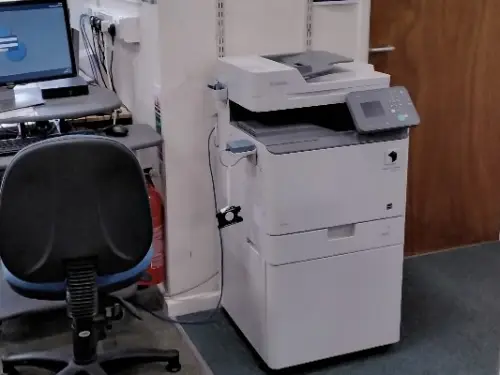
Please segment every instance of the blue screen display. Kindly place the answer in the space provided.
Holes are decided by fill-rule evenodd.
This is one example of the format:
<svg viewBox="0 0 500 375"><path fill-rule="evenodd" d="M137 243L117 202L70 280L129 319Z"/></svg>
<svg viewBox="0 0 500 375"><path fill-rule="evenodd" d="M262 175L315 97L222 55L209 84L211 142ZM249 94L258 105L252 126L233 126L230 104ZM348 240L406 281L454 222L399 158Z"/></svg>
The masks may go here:
<svg viewBox="0 0 500 375"><path fill-rule="evenodd" d="M64 76L73 73L71 54L71 44L68 39L65 12L63 4L56 1L51 4L14 5L2 7L0 2L0 85L8 83L16 83L22 81L36 81L51 77Z"/></svg>

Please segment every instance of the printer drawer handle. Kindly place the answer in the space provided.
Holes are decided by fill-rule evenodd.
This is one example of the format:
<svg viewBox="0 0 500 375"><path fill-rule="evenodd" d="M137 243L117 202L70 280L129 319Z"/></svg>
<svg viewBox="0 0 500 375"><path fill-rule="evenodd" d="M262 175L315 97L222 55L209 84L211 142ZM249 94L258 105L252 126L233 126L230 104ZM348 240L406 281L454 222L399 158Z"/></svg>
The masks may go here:
<svg viewBox="0 0 500 375"><path fill-rule="evenodd" d="M371 54L380 53L387 53L392 52L396 50L396 47L391 45L387 45L387 46L376 47L374 48L370 48L369 51Z"/></svg>

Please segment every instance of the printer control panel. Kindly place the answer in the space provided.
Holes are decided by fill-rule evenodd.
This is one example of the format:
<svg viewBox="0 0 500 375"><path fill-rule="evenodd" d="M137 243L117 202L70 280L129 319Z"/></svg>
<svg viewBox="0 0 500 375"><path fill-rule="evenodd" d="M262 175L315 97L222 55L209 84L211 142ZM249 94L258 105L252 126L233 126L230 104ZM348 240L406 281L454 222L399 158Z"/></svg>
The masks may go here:
<svg viewBox="0 0 500 375"><path fill-rule="evenodd" d="M346 101L354 121L356 127L359 133L370 133L415 126L420 123L420 118L416 110L412 100L406 88L402 87L393 87L385 89L381 89L353 92L347 95Z"/></svg>

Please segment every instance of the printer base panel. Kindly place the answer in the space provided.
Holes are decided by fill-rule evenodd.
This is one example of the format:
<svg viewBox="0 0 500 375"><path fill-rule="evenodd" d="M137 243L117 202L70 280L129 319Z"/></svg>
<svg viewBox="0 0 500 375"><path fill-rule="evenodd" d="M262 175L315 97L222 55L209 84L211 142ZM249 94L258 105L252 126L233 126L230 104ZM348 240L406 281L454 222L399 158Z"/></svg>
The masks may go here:
<svg viewBox="0 0 500 375"><path fill-rule="evenodd" d="M400 338L402 272L403 260L403 245L391 246L313 260L275 266L266 263L251 243L246 243L236 251L227 251L225 256L227 271L225 276L228 289L224 296L223 305L236 324L270 368L280 369L377 347L385 346L398 342Z"/></svg>

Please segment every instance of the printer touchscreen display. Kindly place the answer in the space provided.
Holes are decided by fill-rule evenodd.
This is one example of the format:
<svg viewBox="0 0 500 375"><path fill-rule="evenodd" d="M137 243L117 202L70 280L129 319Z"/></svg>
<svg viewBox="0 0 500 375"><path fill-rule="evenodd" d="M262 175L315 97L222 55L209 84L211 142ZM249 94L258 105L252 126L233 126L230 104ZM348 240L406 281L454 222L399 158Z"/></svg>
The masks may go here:
<svg viewBox="0 0 500 375"><path fill-rule="evenodd" d="M367 102L361 103L361 106L364 113L365 117L370 118L385 116L385 112L382 105L380 101L369 101L371 102Z"/></svg>

